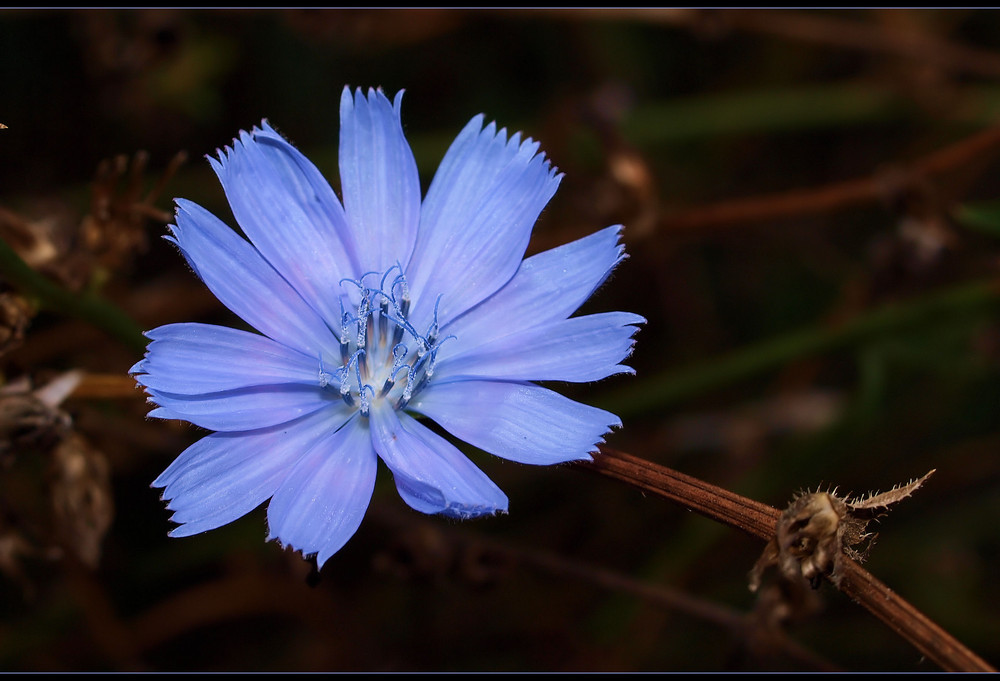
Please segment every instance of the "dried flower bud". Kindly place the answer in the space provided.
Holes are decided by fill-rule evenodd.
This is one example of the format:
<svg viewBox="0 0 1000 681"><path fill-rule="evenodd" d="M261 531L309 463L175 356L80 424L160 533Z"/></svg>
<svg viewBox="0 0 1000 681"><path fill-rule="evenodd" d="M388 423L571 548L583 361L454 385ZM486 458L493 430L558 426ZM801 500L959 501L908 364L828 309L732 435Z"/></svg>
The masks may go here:
<svg viewBox="0 0 1000 681"><path fill-rule="evenodd" d="M804 583L816 590L824 577L839 585L844 556L854 560L863 561L876 535L866 531L870 521L886 513L891 505L911 495L934 471L920 478L881 494L873 493L857 499L838 496L836 490L801 493L794 498L777 522L775 534L750 572L749 587L753 593L760 589L764 575L770 568L777 568L778 588L761 595L771 604L768 609L781 608L781 617L772 611L766 619L782 622L802 610L795 605L805 603ZM782 593L781 603L774 603L773 592ZM858 545L868 542L863 548Z"/></svg>
<svg viewBox="0 0 1000 681"><path fill-rule="evenodd" d="M83 563L91 567L96 567L100 557L100 545L113 519L113 509L109 465L103 454L95 450L78 434L73 432L53 450L51 464L51 497L57 536L61 544L72 551Z"/></svg>
<svg viewBox="0 0 1000 681"><path fill-rule="evenodd" d="M12 293L0 293L0 356L20 345L23 339L25 331L34 313L32 307L24 298Z"/></svg>

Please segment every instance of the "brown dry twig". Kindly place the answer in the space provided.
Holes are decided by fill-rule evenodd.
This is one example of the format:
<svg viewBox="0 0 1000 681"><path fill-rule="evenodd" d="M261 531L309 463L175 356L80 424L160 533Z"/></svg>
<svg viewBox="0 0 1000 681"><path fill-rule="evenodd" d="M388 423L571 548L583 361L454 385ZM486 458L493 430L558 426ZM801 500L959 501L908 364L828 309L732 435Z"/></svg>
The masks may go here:
<svg viewBox="0 0 1000 681"><path fill-rule="evenodd" d="M704 516L768 542L774 537L781 512L777 509L662 466L606 447L602 447L592 462L581 462L578 466L624 482L679 504ZM864 607L908 641L925 656L947 671L997 671L986 662L878 580L845 554L842 558L842 568L838 588Z"/></svg>
<svg viewBox="0 0 1000 681"><path fill-rule="evenodd" d="M930 176L960 169L1000 149L1000 126L985 130L926 156L908 165L900 176L897 169L892 172L892 178L904 178L904 182L895 181L889 182L886 173L878 172L870 176L811 188L716 203L706 206L694 207L664 218L660 227L667 232L711 228L820 214L839 209L884 199L888 188L897 192L912 184Z"/></svg>
<svg viewBox="0 0 1000 681"><path fill-rule="evenodd" d="M987 77L1000 76L1000 55L991 51L973 48L943 40L925 33L914 31L887 30L883 25L847 19L816 12L763 11L726 11L724 21L734 29L767 34L800 41L865 52L876 52L906 58L957 73L965 73Z"/></svg>
<svg viewBox="0 0 1000 681"><path fill-rule="evenodd" d="M138 389L135 381L132 377L125 374L85 373L81 375L80 381L70 396L79 399L145 399L144 393Z"/></svg>
<svg viewBox="0 0 1000 681"><path fill-rule="evenodd" d="M663 584L641 581L619 572L547 551L514 546L505 541L489 540L452 526L446 527L412 514L403 514L381 507L368 511L392 529L396 537L389 544L389 549L375 557L374 564L379 571L403 579L437 580L445 576L474 585L487 584L515 570L524 568L561 579L574 579L606 590L629 595L654 606L714 625L729 632L749 654L760 657L778 653L810 670L839 671L832 663L800 645L780 630L767 631L762 635L751 617L740 611L696 597Z"/></svg>
<svg viewBox="0 0 1000 681"><path fill-rule="evenodd" d="M678 8L602 8L575 11L549 10L548 15L567 19L602 20L630 20L684 27L702 35L717 37L736 31L764 34L796 41L855 51L876 53L900 57L956 73L965 73L985 77L1000 76L1000 54L947 41L920 31L889 30L880 24L850 19L828 13L779 10L726 10Z"/></svg>

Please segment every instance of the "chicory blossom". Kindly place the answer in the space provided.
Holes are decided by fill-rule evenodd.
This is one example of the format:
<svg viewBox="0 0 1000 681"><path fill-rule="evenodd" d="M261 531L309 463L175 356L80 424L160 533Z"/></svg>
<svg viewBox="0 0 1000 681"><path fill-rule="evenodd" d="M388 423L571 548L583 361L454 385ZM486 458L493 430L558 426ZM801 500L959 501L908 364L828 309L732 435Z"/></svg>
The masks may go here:
<svg viewBox="0 0 1000 681"><path fill-rule="evenodd" d="M639 316L621 311L570 317L624 257L619 225L524 260L533 225L562 179L533 142L474 116L452 143L422 201L416 164L400 124L401 91L391 103L381 89L342 94L339 158L342 203L317 168L265 121L210 160L246 239L197 204L179 199L170 239L217 299L259 333L200 323L169 324L150 331L146 356L130 370L156 406L150 417L184 420L213 432L187 448L155 481L177 524L170 536L190 536L228 524L267 501L268 538L315 557L320 567L356 532L373 494L378 458L389 468L401 498L415 510L462 519L507 511L508 497L458 448L421 421L428 418L459 440L513 462L542 465L587 459L619 419L611 413L570 400L534 381L590 382L632 369L619 363L630 354Z"/></svg>

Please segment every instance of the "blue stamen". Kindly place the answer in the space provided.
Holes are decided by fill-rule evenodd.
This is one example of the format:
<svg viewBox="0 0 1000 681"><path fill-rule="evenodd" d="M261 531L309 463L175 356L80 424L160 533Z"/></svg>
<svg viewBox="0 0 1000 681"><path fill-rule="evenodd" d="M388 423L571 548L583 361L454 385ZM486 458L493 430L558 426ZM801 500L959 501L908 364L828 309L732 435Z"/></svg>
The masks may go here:
<svg viewBox="0 0 1000 681"><path fill-rule="evenodd" d="M319 383L321 388L326 388L331 382L333 376L325 371L323 361L322 354L320 354L319 359Z"/></svg>
<svg viewBox="0 0 1000 681"><path fill-rule="evenodd" d="M433 374L440 345L452 335L438 343L440 304L443 296L438 296L434 307L433 318L425 335L418 332L408 318L410 303L407 280L399 263L382 272L376 288L364 282L378 273L368 272L357 279L347 278L341 280L342 285L351 284L358 288L359 300L355 312L347 311L341 297L341 366L336 375L328 374L320 360L320 383L324 388L339 377L341 394L346 404L357 407L363 416L367 416L374 401L380 399L394 399L396 409L404 408L418 391L427 384ZM405 385L397 387L399 375L405 372ZM353 326L355 332L347 332Z"/></svg>

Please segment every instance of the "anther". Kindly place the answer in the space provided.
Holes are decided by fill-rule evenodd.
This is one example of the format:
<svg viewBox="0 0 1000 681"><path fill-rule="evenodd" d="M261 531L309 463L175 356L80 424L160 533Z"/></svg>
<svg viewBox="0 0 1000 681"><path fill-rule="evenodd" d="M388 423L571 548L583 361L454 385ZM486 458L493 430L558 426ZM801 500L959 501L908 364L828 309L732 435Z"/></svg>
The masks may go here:
<svg viewBox="0 0 1000 681"><path fill-rule="evenodd" d="M357 319L357 344L360 349L366 346L366 332L371 312L369 291L365 290L363 294L361 302L359 305Z"/></svg>
<svg viewBox="0 0 1000 681"><path fill-rule="evenodd" d="M360 359L365 353L364 349L359 349L353 354L345 365L339 369L340 377L340 395L348 406L354 406L354 401L350 391L350 386L349 382L351 365L353 365L357 374L357 380L360 389L361 384L360 367L359 369Z"/></svg>
<svg viewBox="0 0 1000 681"><path fill-rule="evenodd" d="M408 318L411 307L407 282L400 265L396 264L380 274L369 272L356 279L343 279L342 284L349 282L357 288L357 298L353 292L341 297L341 324L339 333L341 365L336 372L327 372L321 356L319 370L319 382L322 387L331 386L339 379L339 391L346 404L355 408L367 417L375 401L381 399L392 399L397 409L404 408L433 375L439 347L439 312L442 296L438 296L433 312L433 317L425 333L418 332ZM350 309L352 299L358 301L354 309ZM406 383L397 387L402 379Z"/></svg>
<svg viewBox="0 0 1000 681"><path fill-rule="evenodd" d="M383 344L388 335L388 330L389 316L388 318L389 303L387 299L382 295L379 306L379 320L378 324L379 330L379 339Z"/></svg>
<svg viewBox="0 0 1000 681"><path fill-rule="evenodd" d="M374 390L369 384L365 384L360 387L359 393L360 403L360 410L363 416L368 416L371 400L366 394L370 392L373 398L375 395Z"/></svg>
<svg viewBox="0 0 1000 681"><path fill-rule="evenodd" d="M319 360L319 377L318 375L319 383L321 388L325 388L331 383L332 375L326 372L324 368L323 362L322 355L320 355Z"/></svg>

